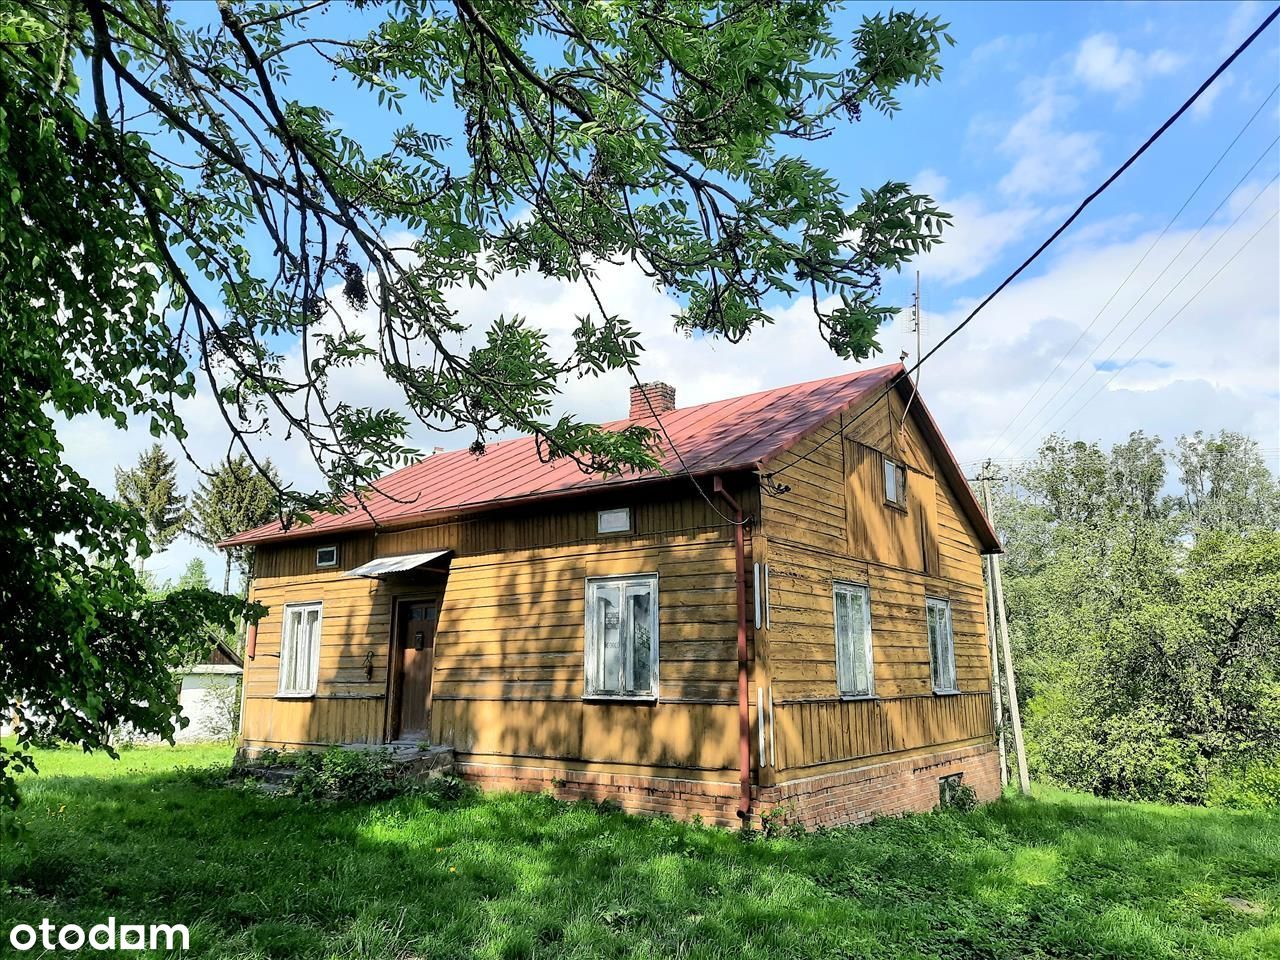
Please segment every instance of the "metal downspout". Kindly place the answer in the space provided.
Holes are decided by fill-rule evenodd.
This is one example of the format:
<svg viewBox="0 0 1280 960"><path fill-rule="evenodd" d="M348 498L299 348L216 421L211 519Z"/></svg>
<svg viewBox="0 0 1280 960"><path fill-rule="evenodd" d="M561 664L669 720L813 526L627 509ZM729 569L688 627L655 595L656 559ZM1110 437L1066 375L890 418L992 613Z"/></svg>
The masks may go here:
<svg viewBox="0 0 1280 960"><path fill-rule="evenodd" d="M713 490L724 498L734 512L735 534L735 566L737 618L738 700L739 724L739 764L740 796L737 814L744 822L750 818L751 802L750 729L749 706L745 549L743 514L740 504L727 491L720 476L715 476L713 483Z"/></svg>

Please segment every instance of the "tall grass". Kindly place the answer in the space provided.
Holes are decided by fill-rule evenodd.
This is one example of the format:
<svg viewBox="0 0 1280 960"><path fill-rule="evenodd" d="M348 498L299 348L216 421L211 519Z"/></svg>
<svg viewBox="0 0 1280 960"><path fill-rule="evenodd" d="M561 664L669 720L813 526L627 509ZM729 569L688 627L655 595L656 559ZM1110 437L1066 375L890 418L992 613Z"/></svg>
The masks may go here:
<svg viewBox="0 0 1280 960"><path fill-rule="evenodd" d="M363 958L391 960L425 957L739 958L968 957L1280 958L1280 819L1264 814L1108 802L1046 790L1031 801L1007 799L970 814L937 813L797 838L746 840L731 832L559 803L543 795L490 794L456 801L410 796L368 806L318 806L221 785L230 754L220 747L132 749L117 762L60 751L40 755L41 775L24 781L23 835L0 848L0 935L17 922L94 923L112 914L121 922L186 922L192 931L192 956L215 958Z"/></svg>

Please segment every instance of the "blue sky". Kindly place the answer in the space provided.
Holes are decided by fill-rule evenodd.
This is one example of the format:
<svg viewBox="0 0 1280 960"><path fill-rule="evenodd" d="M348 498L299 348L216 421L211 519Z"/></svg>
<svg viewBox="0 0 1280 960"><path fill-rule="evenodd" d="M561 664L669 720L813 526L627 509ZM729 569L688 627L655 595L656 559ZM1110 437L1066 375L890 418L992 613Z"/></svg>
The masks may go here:
<svg viewBox="0 0 1280 960"><path fill-rule="evenodd" d="M1280 462L1280 235L1277 224L1280 114L1280 28L1275 24L1226 76L1025 275L921 371L922 392L962 462L993 456L1012 465L1029 456L1049 429L1111 443L1140 428L1170 440L1182 432L1231 428L1258 438L1274 470ZM942 82L902 93L902 111L890 119L870 114L829 139L797 148L834 174L853 197L861 187L901 178L935 194L956 219L946 244L921 260L926 349L939 339L1165 118L1269 11L1261 3L934 3L915 6L950 20L957 45L945 52ZM738 346L682 339L670 329L674 303L632 271L620 270L607 279L618 305L645 337L644 376L674 383L681 406L850 370L824 347L803 304L776 303L777 323ZM559 338L566 338L575 314L588 310L584 291L537 278L510 277L485 292L461 291L454 300L464 319L482 326L501 313L521 312ZM113 465L128 462L151 440L144 424L121 433L98 421L76 421L63 430L70 459L93 481L109 489ZM563 408L603 421L626 413L626 381L610 377L566 385ZM195 452L209 463L225 451L226 437L207 399L197 399L186 412ZM327 104L351 136L373 143L389 126L327 84L337 98ZM394 401L375 370L352 371L342 386L348 397L376 404ZM303 453L277 437L268 442L286 477L303 485L312 479ZM217 557L182 542L150 564L163 577L175 577L191 556ZM902 317L882 331L883 363L915 345ZM885 285L889 302L909 303L913 270ZM454 118L428 114L411 118L422 127L447 132ZM862 3L840 15L845 34L863 13L888 8ZM426 447L461 442L423 434L416 438ZM300 73L297 81L313 88L322 77ZM1206 174L1236 135L1240 138L1207 178ZM1169 221L1203 178L1203 184L1171 225Z"/></svg>

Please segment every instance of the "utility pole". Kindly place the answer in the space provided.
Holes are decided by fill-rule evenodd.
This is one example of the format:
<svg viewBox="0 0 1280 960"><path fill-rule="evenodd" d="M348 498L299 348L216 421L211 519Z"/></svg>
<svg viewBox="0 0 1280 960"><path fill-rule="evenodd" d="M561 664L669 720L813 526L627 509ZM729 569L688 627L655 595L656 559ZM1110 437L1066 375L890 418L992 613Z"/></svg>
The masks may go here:
<svg viewBox="0 0 1280 960"><path fill-rule="evenodd" d="M1013 666L1001 573L1000 554L993 554L988 557L990 575L990 591L994 601L994 619L999 633L1009 711L1012 728L1020 791L1024 795L1029 795L1030 788L1015 677ZM980 476L984 504L989 520L994 524L993 505L990 490L990 481L997 478L994 473L992 462L988 459Z"/></svg>
<svg viewBox="0 0 1280 960"><path fill-rule="evenodd" d="M991 557L983 555L986 608L986 620L988 632L993 704L993 717L998 746L1001 788L1008 786L1009 777L1002 691L994 599L992 591ZM989 510L984 494L984 509Z"/></svg>

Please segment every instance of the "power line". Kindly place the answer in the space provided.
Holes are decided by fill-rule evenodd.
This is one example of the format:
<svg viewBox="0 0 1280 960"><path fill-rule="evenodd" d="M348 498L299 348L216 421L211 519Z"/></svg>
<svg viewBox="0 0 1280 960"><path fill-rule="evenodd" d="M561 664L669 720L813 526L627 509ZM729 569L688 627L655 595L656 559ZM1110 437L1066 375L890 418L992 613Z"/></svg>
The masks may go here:
<svg viewBox="0 0 1280 960"><path fill-rule="evenodd" d="M1226 267L1232 264L1259 234L1280 216L1280 211L1271 214L1247 240L1206 280L1204 284L1141 345L1128 360L1116 368L1113 374L1103 383L1065 420L1060 425L1059 430L1068 424L1111 383L1166 329L1187 309Z"/></svg>
<svg viewBox="0 0 1280 960"><path fill-rule="evenodd" d="M1280 88L1278 83L1268 94L1203 176L1159 234L1100 308L1089 323L1060 357L1052 369L1018 410L998 433L988 449L988 455L995 453L1000 440L1028 408L1083 339L1096 324L1102 315L1147 259L1211 176L1264 109Z"/></svg>
<svg viewBox="0 0 1280 960"><path fill-rule="evenodd" d="M1229 200L1280 140L1277 136L1197 228L1177 252L1130 306L1111 326L1106 333L1063 381L1036 410L1036 417L1045 410L1097 353L1111 336L1181 257L1221 209ZM1193 269L1200 264L1241 218L1244 212L1260 199L1277 179L1275 175L1251 200L1230 225L1214 240L1137 325L1119 343L1107 360L1139 329L1188 277ZM1039 422L1034 419L1014 433L1000 448L1003 453L1015 452L1028 434L1034 432ZM1056 415L1079 391L1088 380L1081 382L1064 403L1055 408L1049 419Z"/></svg>
<svg viewBox="0 0 1280 960"><path fill-rule="evenodd" d="M657 424L670 449L675 455L680 465L681 471L687 478L710 508L725 523L736 526L745 526L750 523L751 517L746 517L740 521L723 514L714 502L697 481L671 437L652 402L644 385L640 380L633 364L627 363L627 368L640 392L651 415Z"/></svg>
<svg viewBox="0 0 1280 960"><path fill-rule="evenodd" d="M830 435L817 443L808 452L796 456L789 462L766 475L765 480L769 482L779 473L804 460L811 459L816 452L837 436L843 436L846 430L890 392L903 377L909 377L944 346L966 328L980 312L1019 276L1072 225L1091 204L1136 162L1203 94L1256 40L1280 14L1278 5L1263 21L1155 131L1103 183L1087 196L1051 235L1043 242L960 322L910 368L890 381L876 398Z"/></svg>

